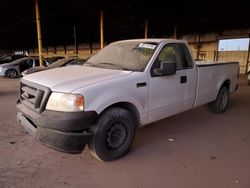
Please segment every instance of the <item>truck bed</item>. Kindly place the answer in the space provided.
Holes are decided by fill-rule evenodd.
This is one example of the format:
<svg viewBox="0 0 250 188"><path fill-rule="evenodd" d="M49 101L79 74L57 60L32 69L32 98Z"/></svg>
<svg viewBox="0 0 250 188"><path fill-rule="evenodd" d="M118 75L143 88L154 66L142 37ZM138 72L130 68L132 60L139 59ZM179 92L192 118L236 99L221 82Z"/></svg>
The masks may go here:
<svg viewBox="0 0 250 188"><path fill-rule="evenodd" d="M194 107L213 101L216 99L218 92L222 84L228 79L229 79L230 85L229 91L232 92L235 90L237 83L237 79L239 71L239 63L237 62L207 62L203 61L201 62L196 62L197 68L198 78L197 89L196 91L197 93L195 102Z"/></svg>

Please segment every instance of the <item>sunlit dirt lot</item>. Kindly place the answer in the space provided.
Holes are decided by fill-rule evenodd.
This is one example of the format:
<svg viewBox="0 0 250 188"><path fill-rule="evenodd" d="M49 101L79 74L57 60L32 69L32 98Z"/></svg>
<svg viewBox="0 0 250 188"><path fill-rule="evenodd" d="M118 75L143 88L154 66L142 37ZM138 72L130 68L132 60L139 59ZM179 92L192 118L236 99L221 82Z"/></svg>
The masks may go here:
<svg viewBox="0 0 250 188"><path fill-rule="evenodd" d="M91 155L86 147L85 151L80 154L67 154L59 152L44 146L38 143L19 126L16 120L17 111L15 105L17 98L19 79L14 79L0 78L0 188L13 187L22 187L26 188L43 187L56 187L60 188L69 187L86 187L96 188L100 187L129 188L206 188L250 188L250 86L247 86L246 76L241 75L240 80L240 86L238 91L230 96L230 101L227 111L221 115L216 115L209 112L207 105L185 112L139 129L138 130L131 150L125 157L113 162L100 162Z"/></svg>

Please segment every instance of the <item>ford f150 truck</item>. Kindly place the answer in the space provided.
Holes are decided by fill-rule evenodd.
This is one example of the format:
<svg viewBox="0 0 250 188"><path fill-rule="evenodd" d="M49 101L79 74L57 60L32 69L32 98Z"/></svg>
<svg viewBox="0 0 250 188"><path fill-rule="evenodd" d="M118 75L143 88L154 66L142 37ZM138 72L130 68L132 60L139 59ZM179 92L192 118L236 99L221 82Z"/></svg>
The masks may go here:
<svg viewBox="0 0 250 188"><path fill-rule="evenodd" d="M97 158L104 161L112 161L124 155L130 148L137 128L190 109L208 103L211 111L215 113L223 113L227 106L230 93L237 89L237 80L239 72L239 64L235 62L221 63L215 62L196 64L193 59L190 49L185 41L168 39L143 39L139 40L128 40L111 43L81 66L70 66L36 73L23 77L20 82L20 95L17 103L18 113L17 117L20 124L41 143L58 150L70 153L81 153L87 144L92 154Z"/></svg>

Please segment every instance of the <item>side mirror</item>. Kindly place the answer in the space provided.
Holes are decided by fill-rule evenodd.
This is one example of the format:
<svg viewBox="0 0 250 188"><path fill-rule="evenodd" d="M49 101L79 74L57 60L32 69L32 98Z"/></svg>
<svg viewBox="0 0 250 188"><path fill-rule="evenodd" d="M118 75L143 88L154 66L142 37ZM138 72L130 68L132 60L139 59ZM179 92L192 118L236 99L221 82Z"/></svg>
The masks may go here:
<svg viewBox="0 0 250 188"><path fill-rule="evenodd" d="M174 61L162 61L161 64L160 68L154 69L154 73L157 77L158 76L172 75L176 74L176 62Z"/></svg>

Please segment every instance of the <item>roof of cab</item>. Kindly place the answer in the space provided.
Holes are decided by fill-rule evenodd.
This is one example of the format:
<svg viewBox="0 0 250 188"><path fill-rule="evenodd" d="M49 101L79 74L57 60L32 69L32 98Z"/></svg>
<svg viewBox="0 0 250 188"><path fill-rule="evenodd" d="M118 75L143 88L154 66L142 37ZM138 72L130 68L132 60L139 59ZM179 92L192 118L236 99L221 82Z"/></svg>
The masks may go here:
<svg viewBox="0 0 250 188"><path fill-rule="evenodd" d="M147 39L134 39L124 40L113 42L116 43L131 42L135 42L150 43L160 43L164 41L171 43L178 43L183 42L181 43L186 43L186 41L184 40L171 39L163 38L149 38Z"/></svg>

